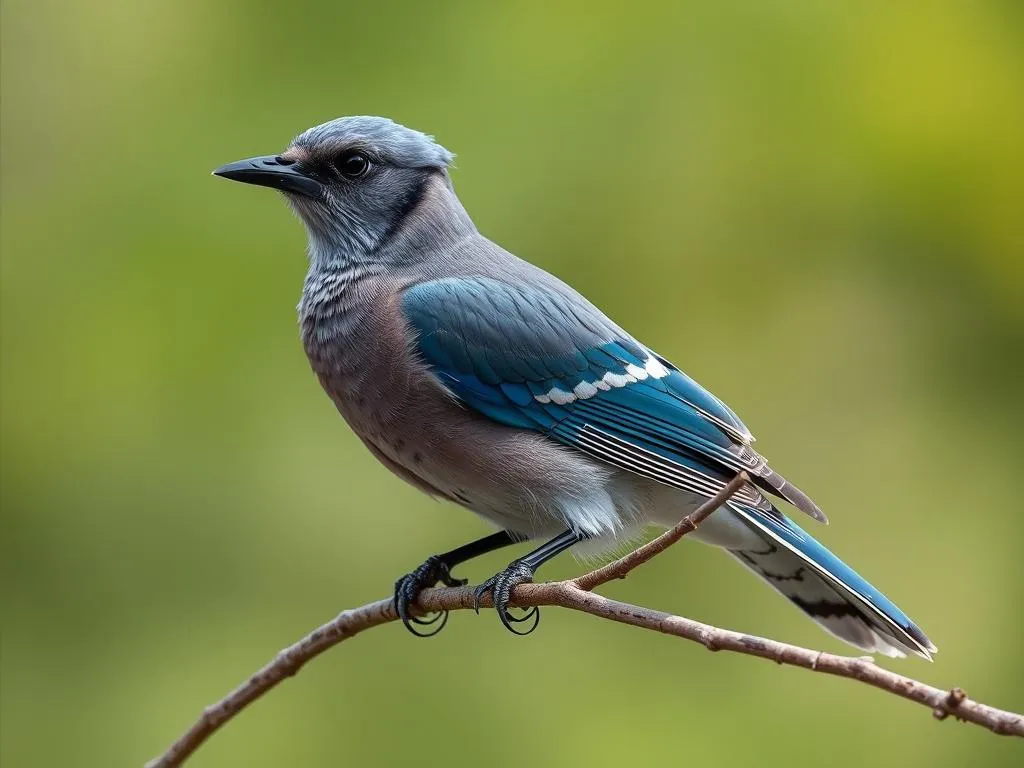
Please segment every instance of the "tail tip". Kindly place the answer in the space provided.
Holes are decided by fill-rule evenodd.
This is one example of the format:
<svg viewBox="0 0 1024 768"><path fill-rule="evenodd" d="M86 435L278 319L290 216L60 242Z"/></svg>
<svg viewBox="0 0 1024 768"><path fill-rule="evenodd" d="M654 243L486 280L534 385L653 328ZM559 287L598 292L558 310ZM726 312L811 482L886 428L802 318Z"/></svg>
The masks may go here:
<svg viewBox="0 0 1024 768"><path fill-rule="evenodd" d="M917 625L911 623L905 628L909 636L920 649L919 655L929 661L933 661L932 656L938 652L938 648Z"/></svg>

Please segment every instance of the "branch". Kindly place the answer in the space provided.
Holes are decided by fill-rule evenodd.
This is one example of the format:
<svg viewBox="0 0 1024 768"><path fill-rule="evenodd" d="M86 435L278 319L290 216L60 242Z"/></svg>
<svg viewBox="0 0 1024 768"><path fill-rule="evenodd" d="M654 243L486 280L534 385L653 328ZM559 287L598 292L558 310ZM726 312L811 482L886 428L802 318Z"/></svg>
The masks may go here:
<svg viewBox="0 0 1024 768"><path fill-rule="evenodd" d="M951 715L959 720L979 725L997 734L1024 737L1024 715L1001 710L968 698L961 688L943 690L876 666L870 657L852 657L836 655L716 627L687 618L618 601L593 593L593 589L615 579L622 578L691 532L742 487L748 478L742 472L715 496L662 535L613 562L571 580L516 586L510 605L520 607L557 606L690 640L705 646L709 651L728 651L768 659L777 663L856 680L931 708L934 717L940 721ZM145 768L170 768L181 765L212 734L257 699L302 668L309 661L335 645L363 631L398 619L391 598L347 610L290 646L218 702L204 709L198 720L160 756L147 763ZM417 615L475 607L472 587L423 590L414 609ZM481 606L492 607L489 595L482 597Z"/></svg>

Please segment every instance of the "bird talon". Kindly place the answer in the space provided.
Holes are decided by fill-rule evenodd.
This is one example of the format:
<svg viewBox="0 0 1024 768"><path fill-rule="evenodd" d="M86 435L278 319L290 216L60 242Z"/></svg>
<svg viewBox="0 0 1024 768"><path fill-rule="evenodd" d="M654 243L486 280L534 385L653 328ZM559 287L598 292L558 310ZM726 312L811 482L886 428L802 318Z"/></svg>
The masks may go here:
<svg viewBox="0 0 1024 768"><path fill-rule="evenodd" d="M474 609L479 613L480 599L490 591L494 607L503 626L514 634L522 636L532 633L538 627L540 616L539 607L531 606L522 617L515 617L510 614L508 606L514 588L520 584L531 583L533 579L533 568L520 560L516 560L505 569L474 589ZM533 622L524 632L513 625L531 621Z"/></svg>
<svg viewBox="0 0 1024 768"><path fill-rule="evenodd" d="M473 589L473 608L476 614L479 614L481 599L493 588L496 578L497 577L492 577Z"/></svg>
<svg viewBox="0 0 1024 768"><path fill-rule="evenodd" d="M445 610L432 614L433 618L426 620L411 618L409 623L405 623L406 628L415 636L423 638L435 636L443 630L447 623L449 616L449 611ZM440 624L435 627L426 631L420 631L415 628L415 625L428 626L435 624L440 620Z"/></svg>
<svg viewBox="0 0 1024 768"><path fill-rule="evenodd" d="M396 613L408 631L418 637L430 637L439 633L447 625L449 611L436 612L423 618L412 615L410 609L415 603L420 592L424 589L433 586L440 581L449 586L460 586L466 584L465 580L457 579L452 576L448 564L436 556L432 556L412 572L403 576L396 581L394 590L393 605ZM427 631L419 631L416 626L433 628Z"/></svg>
<svg viewBox="0 0 1024 768"><path fill-rule="evenodd" d="M435 624L443 615L446 611L431 613L426 617L410 617L410 621L415 624L422 626L429 626Z"/></svg>
<svg viewBox="0 0 1024 768"><path fill-rule="evenodd" d="M532 619L535 615L539 613L539 606L529 606L531 607L518 609L524 611L523 615L518 617L514 616L509 613L507 615L509 621L518 624L526 622Z"/></svg>

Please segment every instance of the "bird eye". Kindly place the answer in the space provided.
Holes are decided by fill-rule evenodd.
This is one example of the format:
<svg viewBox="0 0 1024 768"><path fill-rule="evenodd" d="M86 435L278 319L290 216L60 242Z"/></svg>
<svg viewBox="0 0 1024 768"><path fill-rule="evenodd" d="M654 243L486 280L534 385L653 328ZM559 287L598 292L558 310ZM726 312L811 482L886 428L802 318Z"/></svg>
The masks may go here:
<svg viewBox="0 0 1024 768"><path fill-rule="evenodd" d="M344 176L351 179L356 179L362 177L367 173L370 167L370 162L366 155L359 152L348 152L341 155L335 162L335 166L340 173Z"/></svg>

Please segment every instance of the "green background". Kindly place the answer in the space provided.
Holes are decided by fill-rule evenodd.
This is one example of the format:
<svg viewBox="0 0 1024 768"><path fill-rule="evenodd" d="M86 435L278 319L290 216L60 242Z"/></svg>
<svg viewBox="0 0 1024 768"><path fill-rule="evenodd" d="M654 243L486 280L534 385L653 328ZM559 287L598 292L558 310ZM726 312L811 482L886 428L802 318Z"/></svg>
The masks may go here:
<svg viewBox="0 0 1024 768"><path fill-rule="evenodd" d="M4 766L134 766L163 749L201 710L299 635L345 608L387 595L394 579L429 555L486 532L474 516L422 496L383 470L350 433L312 377L298 342L294 310L305 267L303 230L275 194L209 177L216 164L280 150L299 130L342 114L382 114L434 134L460 157L452 178L482 232L567 279L636 335L680 365L737 409L774 465L812 495L833 521L813 531L905 608L941 648L935 663L884 660L884 665L1011 709L1024 710L1021 447L1024 347L1024 13L1019 2L558 3L405 3L4 0L2 22L2 759ZM973 726L934 722L926 709L857 684L706 650L674 639L552 609L530 639L512 638L491 615L456 614L438 639L417 642L393 624L332 650L212 738L191 766L424 765L1021 765L1024 748ZM842 653L835 642L722 554L688 542L606 590L606 594L739 629ZM506 563L499 552L462 570L478 581ZM543 571L550 578L580 571L571 556Z"/></svg>

